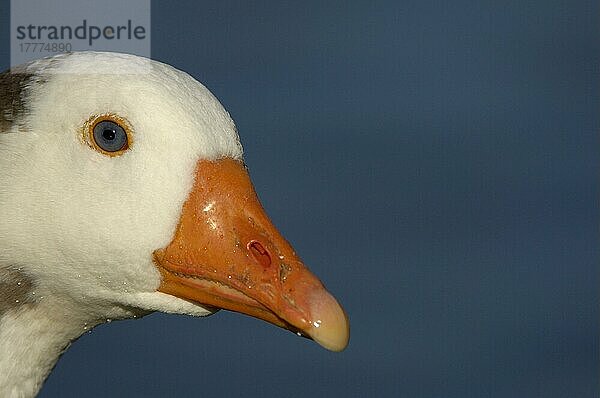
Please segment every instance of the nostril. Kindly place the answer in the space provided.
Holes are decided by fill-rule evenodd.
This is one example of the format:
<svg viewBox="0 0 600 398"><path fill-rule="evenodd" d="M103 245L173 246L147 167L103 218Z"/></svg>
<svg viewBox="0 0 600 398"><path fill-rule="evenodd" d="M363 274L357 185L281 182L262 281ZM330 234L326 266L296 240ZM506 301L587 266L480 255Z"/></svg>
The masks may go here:
<svg viewBox="0 0 600 398"><path fill-rule="evenodd" d="M265 268L269 267L271 263L271 259L268 252L261 243L255 240L251 240L247 245L247 248L257 261Z"/></svg>

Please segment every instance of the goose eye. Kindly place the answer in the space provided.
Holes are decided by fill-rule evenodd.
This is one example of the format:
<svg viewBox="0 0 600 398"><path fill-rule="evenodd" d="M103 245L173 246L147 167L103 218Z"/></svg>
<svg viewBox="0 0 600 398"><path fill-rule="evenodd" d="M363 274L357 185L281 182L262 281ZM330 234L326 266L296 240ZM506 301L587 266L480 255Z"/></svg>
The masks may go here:
<svg viewBox="0 0 600 398"><path fill-rule="evenodd" d="M125 153L131 147L133 137L131 125L125 118L113 113L106 113L93 115L86 121L83 127L83 140L88 146L104 155L112 157L119 156Z"/></svg>
<svg viewBox="0 0 600 398"><path fill-rule="evenodd" d="M111 120L102 120L95 124L93 131L93 139L97 146L104 151L111 153L119 151L125 148L128 142L128 137L123 127Z"/></svg>

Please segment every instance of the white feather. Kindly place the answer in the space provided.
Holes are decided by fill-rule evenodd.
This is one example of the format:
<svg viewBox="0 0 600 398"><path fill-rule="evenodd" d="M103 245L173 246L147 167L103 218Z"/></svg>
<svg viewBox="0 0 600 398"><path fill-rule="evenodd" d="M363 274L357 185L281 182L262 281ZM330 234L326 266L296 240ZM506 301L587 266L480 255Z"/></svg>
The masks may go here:
<svg viewBox="0 0 600 398"><path fill-rule="evenodd" d="M29 112L23 121L24 129L0 135L0 269L19 268L34 281L37 296L33 302L0 320L0 352L8 349L1 339L11 339L12 344L30 344L25 341L19 342L15 329L35 320L40 311L63 313L67 309L73 322L63 322L63 339L49 339L50 351L60 353L64 345L84 331L82 323L92 326L108 318L123 318L135 315L134 309L208 315L210 311L171 296L156 292L160 278L151 256L154 250L166 246L172 238L182 206L192 185L194 168L198 160L230 157L241 159L242 150L233 121L215 97L202 85L187 74L162 63L124 54L87 52L36 61L28 67L42 83L32 85L25 94ZM126 119L133 128L133 142L130 149L121 157L108 157L93 150L82 141L82 126L93 114L115 113ZM33 395L56 359L48 366L42 366L24 396ZM8 358L4 355L0 360L0 387L16 374L7 374ZM9 396L12 391L0 388L0 396ZM39 321L47 326L56 319Z"/></svg>

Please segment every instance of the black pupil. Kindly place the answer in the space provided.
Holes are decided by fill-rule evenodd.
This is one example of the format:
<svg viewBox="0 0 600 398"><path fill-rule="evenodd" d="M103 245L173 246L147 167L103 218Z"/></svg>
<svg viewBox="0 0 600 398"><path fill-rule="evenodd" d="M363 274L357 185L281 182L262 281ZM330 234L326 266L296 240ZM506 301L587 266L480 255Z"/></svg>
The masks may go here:
<svg viewBox="0 0 600 398"><path fill-rule="evenodd" d="M114 130L110 129L104 129L103 133L102 134L103 138L104 138L107 140L111 140L111 141L115 139L116 133Z"/></svg>

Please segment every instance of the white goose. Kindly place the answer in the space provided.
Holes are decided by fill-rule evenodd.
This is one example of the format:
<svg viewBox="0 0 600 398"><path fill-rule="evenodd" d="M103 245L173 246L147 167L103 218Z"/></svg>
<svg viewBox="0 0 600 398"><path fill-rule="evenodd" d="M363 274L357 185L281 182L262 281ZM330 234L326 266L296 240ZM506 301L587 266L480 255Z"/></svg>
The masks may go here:
<svg viewBox="0 0 600 398"><path fill-rule="evenodd" d="M242 160L242 150L234 123L215 97L203 86L187 74L164 64L131 55L87 52L62 55L33 62L0 75L0 397L28 397L36 394L62 352L82 333L107 320L137 317L156 311L204 316L222 308L245 313L309 337L328 349L338 351L346 347L349 335L348 320L341 307L304 265L268 219L256 196Z"/></svg>

